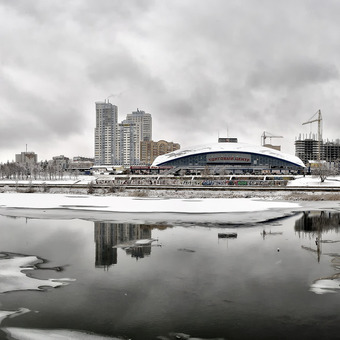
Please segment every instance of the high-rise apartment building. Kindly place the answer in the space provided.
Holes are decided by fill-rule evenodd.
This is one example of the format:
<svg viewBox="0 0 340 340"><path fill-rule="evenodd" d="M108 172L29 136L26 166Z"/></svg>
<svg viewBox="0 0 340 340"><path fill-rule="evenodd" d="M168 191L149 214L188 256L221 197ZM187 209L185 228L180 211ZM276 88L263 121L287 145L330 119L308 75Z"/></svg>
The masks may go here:
<svg viewBox="0 0 340 340"><path fill-rule="evenodd" d="M95 165L113 164L117 164L116 145L116 129L118 117L118 107L108 102L104 101L105 102L96 102L96 116L95 139Z"/></svg>
<svg viewBox="0 0 340 340"><path fill-rule="evenodd" d="M137 124L139 131L140 137L140 141L151 141L152 139L152 117L150 113L146 113L145 111L139 110L137 107L137 111L133 111L131 114L127 114L126 120L129 122Z"/></svg>
<svg viewBox="0 0 340 340"><path fill-rule="evenodd" d="M140 141L152 141L152 118L150 114L138 109L130 114L127 114L126 120L118 124L118 107L106 101L96 103L95 149L95 165L125 165L123 166L137 165L140 163Z"/></svg>
<svg viewBox="0 0 340 340"><path fill-rule="evenodd" d="M137 165L139 164L140 142L140 130L139 125L126 120L118 124L117 123L116 136L116 146L117 164L124 165L124 166Z"/></svg>

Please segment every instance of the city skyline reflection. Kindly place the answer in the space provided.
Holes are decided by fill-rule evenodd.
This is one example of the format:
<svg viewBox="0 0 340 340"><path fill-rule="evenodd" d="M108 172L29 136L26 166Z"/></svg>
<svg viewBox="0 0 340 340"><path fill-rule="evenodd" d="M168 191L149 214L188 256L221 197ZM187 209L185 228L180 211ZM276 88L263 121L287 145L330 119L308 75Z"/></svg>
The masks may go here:
<svg viewBox="0 0 340 340"><path fill-rule="evenodd" d="M153 245L160 246L157 239L152 238L152 230L156 228L159 229L165 229L171 226L169 225L159 225L139 224L123 223L101 222L94 222L95 255L95 267L100 268L109 269L109 267L118 263L118 256L117 249L119 248L123 249L126 253L137 260L151 255L151 249Z"/></svg>

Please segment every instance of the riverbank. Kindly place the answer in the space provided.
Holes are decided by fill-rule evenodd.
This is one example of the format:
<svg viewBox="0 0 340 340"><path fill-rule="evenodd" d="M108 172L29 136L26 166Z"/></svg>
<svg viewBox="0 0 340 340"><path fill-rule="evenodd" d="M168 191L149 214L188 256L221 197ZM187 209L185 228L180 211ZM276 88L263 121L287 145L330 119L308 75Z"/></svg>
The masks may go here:
<svg viewBox="0 0 340 340"><path fill-rule="evenodd" d="M250 198L270 200L303 201L340 201L340 177L328 178L322 184L319 179L311 176L300 176L290 181L284 186L250 186L210 185L190 185L190 181L186 181L177 185L142 184L138 185L125 184L105 185L97 185L95 176L79 176L78 178L46 181L26 181L22 180L18 181L0 181L0 193L28 193L65 194L103 196L134 197L163 198L185 198L189 199L206 198Z"/></svg>

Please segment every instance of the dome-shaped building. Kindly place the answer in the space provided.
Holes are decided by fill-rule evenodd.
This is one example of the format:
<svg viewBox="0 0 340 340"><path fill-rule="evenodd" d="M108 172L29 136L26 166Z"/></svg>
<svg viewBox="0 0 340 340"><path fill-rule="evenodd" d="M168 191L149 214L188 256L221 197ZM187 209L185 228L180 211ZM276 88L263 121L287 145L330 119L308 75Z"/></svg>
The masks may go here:
<svg viewBox="0 0 340 340"><path fill-rule="evenodd" d="M169 166L189 169L207 167L222 167L231 171L235 171L251 173L255 171L271 171L276 170L282 172L299 172L303 170L305 166L303 162L298 157L283 153L280 151L266 147L241 143L225 142L227 143L217 143L198 146L190 148L182 149L166 154L157 157L151 166Z"/></svg>

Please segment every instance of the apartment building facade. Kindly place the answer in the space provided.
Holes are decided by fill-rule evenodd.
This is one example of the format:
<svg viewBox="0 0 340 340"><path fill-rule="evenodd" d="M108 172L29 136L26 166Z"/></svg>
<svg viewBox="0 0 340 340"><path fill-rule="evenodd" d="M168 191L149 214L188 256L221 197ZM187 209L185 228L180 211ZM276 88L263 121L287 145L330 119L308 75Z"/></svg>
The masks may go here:
<svg viewBox="0 0 340 340"><path fill-rule="evenodd" d="M104 102L95 102L96 110L96 116L95 139L95 165L108 164L116 164L117 160L116 147L116 129L118 117L118 107L108 102L104 101Z"/></svg>
<svg viewBox="0 0 340 340"><path fill-rule="evenodd" d="M145 165L149 165L152 164L155 159L159 156L180 149L180 145L177 143L172 142L168 142L164 140L159 140L158 142L154 141L150 140L152 141L141 141L140 144L140 163Z"/></svg>

